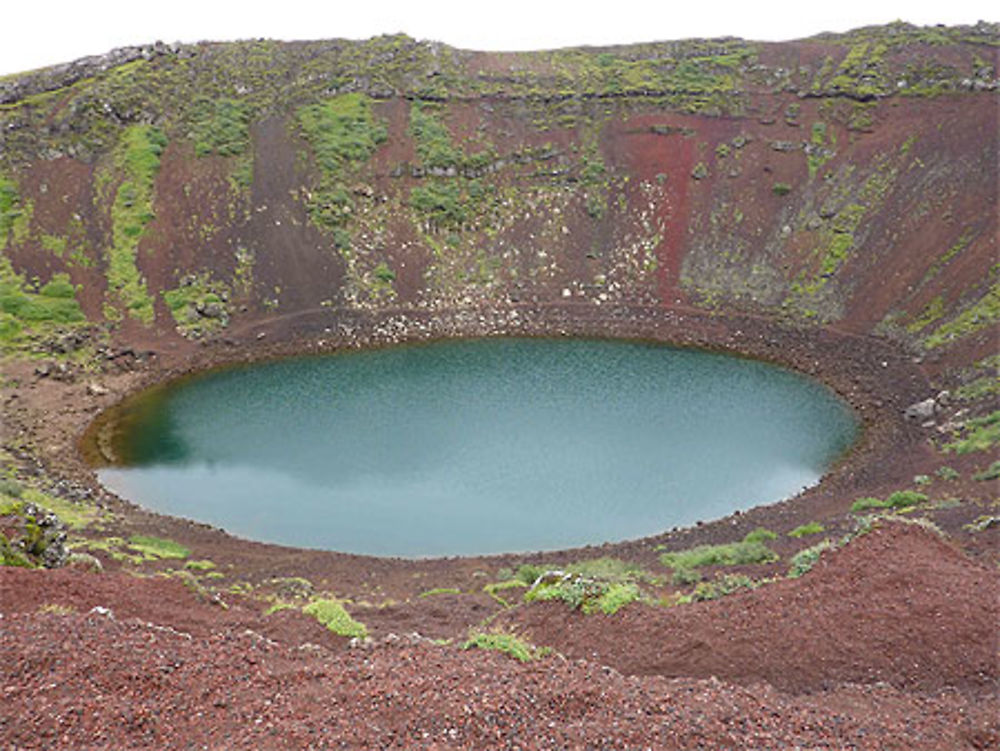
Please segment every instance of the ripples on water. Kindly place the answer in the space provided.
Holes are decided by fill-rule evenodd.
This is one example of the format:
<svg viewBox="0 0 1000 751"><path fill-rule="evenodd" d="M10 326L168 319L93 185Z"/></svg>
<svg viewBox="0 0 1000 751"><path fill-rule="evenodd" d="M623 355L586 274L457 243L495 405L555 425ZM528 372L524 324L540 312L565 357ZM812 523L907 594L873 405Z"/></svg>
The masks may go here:
<svg viewBox="0 0 1000 751"><path fill-rule="evenodd" d="M283 544L383 555L428 556L554 549L639 537L786 497L813 483L854 438L857 426L851 413L826 387L783 369L739 358L641 343L585 340L494 339L451 342L283 361L229 370L194 379L137 404L142 415L121 447L132 466L99 470L103 484L145 507L222 526L236 535Z"/></svg>

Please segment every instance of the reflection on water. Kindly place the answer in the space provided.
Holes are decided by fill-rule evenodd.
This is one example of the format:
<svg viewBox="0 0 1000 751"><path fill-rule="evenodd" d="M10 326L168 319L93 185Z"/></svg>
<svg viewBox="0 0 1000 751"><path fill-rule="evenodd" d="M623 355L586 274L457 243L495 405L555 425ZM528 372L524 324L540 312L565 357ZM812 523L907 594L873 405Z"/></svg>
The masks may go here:
<svg viewBox="0 0 1000 751"><path fill-rule="evenodd" d="M242 536L287 544L386 555L417 556L550 549L637 537L791 495L814 482L853 439L857 427L850 412L824 387L787 371L742 359L639 343L579 340L497 339L455 342L286 361L231 370L188 381L136 408L119 451L132 466L100 470L102 483L149 508L216 524Z"/></svg>

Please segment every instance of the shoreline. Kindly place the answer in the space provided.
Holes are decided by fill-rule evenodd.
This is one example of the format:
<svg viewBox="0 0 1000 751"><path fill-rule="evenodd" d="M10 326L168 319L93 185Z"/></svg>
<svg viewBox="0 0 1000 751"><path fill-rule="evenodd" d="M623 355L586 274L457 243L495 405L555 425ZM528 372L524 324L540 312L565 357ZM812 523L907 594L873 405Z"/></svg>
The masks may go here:
<svg viewBox="0 0 1000 751"><path fill-rule="evenodd" d="M312 312L243 326L243 338L226 337L206 346L185 342L176 350L160 349L140 368L104 381L97 413L69 411L67 398L58 400L42 425L36 427L42 444L58 426L73 433L73 449L42 453L42 459L58 478L82 484L127 519L161 518L184 538L184 527L215 529L200 522L161 515L111 494L97 481L95 469L86 460L96 436L124 403L146 390L214 370L279 359L450 339L498 336L579 337L636 340L723 353L776 364L823 383L851 406L859 422L859 438L816 484L795 496L680 529L664 530L642 538L541 553L544 557L569 555L594 548L616 551L714 527L724 529L739 519L791 504L802 506L831 492L841 495L858 481L893 456L910 449L923 438L921 430L904 420L903 408L932 391L918 365L894 343L872 337L849 335L827 329L805 329L745 316L721 316L655 308L596 309L557 305L545 308L499 310L490 314L459 311L444 314L413 311L376 316L356 316L346 325L341 311ZM382 558L245 541L268 548L385 561L414 559ZM504 560L526 554L471 556L468 560ZM46 401L19 390L28 407ZM464 557L415 559L420 561L446 561ZM340 319L340 330L335 333L329 324ZM218 530L234 543L241 540ZM48 379L36 379L36 385L45 386Z"/></svg>

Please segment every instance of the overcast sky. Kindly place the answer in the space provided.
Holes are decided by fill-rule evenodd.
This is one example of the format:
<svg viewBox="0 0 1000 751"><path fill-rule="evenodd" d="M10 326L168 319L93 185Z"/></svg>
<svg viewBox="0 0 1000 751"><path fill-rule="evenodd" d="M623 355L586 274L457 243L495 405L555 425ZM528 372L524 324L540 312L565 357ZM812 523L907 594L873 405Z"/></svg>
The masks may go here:
<svg viewBox="0 0 1000 751"><path fill-rule="evenodd" d="M268 2L213 0L71 0L5 0L0 19L0 76L105 52L117 46L163 41L231 40L262 37L276 39L361 38L401 31L420 39L433 39L464 48L486 50L519 50L733 35L756 40L785 40L901 19L916 24L971 24L979 20L1000 21L997 0L955 0L921 3L910 0L852 0L780 2L745 0L652 0L555 1L543 0L468 0L461 2L442 0L324 0L272 0Z"/></svg>

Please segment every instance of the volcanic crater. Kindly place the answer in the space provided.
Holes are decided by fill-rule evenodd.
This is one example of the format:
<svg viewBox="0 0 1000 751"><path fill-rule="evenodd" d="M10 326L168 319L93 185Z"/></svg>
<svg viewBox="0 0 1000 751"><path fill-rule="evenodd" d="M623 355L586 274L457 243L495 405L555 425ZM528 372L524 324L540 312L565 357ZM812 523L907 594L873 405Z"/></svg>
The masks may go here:
<svg viewBox="0 0 1000 751"><path fill-rule="evenodd" d="M998 25L923 28L900 23L778 44L722 38L512 54L463 51L398 35L355 41L209 43L136 47L0 80L0 320L3 477L0 481L0 744L11 747L408 748L668 748L713 747L991 748L999 744L1000 602L997 217ZM284 547L239 539L211 526L153 513L108 493L87 461L111 446L113 407L131 394L185 375L246 362L449 339L500 336L621 338L721 351L787 366L831 386L859 415L862 437L818 484L793 498L635 540L541 553L409 560Z"/></svg>

